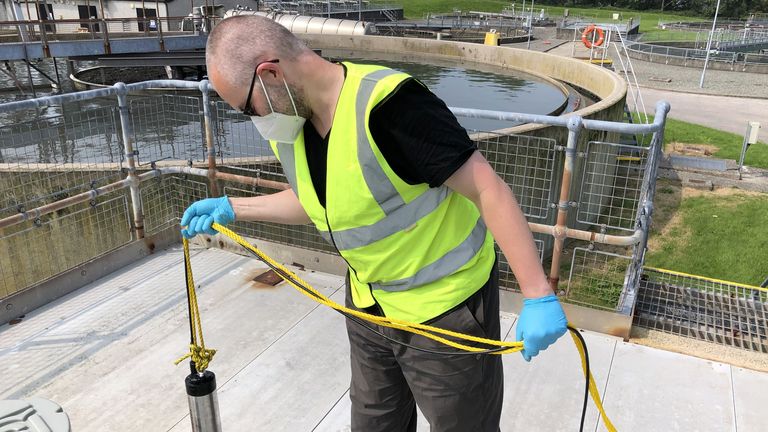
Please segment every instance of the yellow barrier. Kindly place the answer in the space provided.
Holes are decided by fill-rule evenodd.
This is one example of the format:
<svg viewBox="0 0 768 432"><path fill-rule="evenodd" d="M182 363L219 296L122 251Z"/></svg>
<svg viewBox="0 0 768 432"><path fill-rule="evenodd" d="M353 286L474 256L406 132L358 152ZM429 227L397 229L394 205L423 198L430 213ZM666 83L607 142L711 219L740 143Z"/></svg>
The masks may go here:
<svg viewBox="0 0 768 432"><path fill-rule="evenodd" d="M485 45L498 46L500 45L500 34L499 34L494 31L490 31L485 33L485 38L484 43Z"/></svg>

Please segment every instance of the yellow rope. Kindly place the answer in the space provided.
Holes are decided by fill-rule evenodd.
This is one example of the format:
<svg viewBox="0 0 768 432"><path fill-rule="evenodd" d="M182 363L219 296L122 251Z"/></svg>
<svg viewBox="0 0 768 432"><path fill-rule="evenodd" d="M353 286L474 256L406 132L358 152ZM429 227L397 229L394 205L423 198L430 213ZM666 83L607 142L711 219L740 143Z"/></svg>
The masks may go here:
<svg viewBox="0 0 768 432"><path fill-rule="evenodd" d="M182 239L186 269L186 281L189 299L189 304L190 324L194 326L191 330L192 341L189 346L190 350L188 353L173 362L177 365L186 359L191 358L195 365L196 371L201 372L206 370L216 351L212 349L206 349L203 336L201 319L196 294L191 265L188 240L185 238Z"/></svg>
<svg viewBox="0 0 768 432"><path fill-rule="evenodd" d="M373 315L356 310L347 308L331 300L312 287L292 272L250 244L237 234L221 225L214 223L213 228L255 254L263 261L285 273L291 278L284 278L287 282L309 297L318 302L334 309L382 326L411 332L426 337L455 348L472 352L478 352L485 351L485 348L471 346L455 342L434 334L435 333L492 346L509 348L492 354L503 354L521 351L524 343L516 341L512 342L489 339L460 333L432 326L404 321L398 319Z"/></svg>
<svg viewBox="0 0 768 432"><path fill-rule="evenodd" d="M592 399L599 411L604 423L605 428L610 432L616 432L616 430L606 413L602 404L600 395L593 377L590 371L587 370L586 365L586 357L583 346L579 342L578 337L572 333L570 333L580 355L582 365L582 369L585 376L588 375L589 383L588 388Z"/></svg>
<svg viewBox="0 0 768 432"><path fill-rule="evenodd" d="M491 346L507 348L491 354L504 354L518 352L523 349L523 342L517 341L512 342L489 339L460 333L432 326L404 321L398 319L378 316L345 307L331 300L311 286L285 267L278 263L249 243L239 235L220 224L214 223L213 228L253 253L270 266L278 270L278 275L303 294L318 302L339 311L385 327L406 331L428 338L458 349L471 352L482 352L488 349L468 345L450 340L440 335L448 336L470 342L475 342ZM200 346L194 340L190 347L190 353L177 360L177 364L187 358L192 357L201 373L207 366L216 351L206 349L203 341L201 324L190 264L188 241L183 239L185 259L189 270L187 274L187 284L190 296L191 310L197 328L192 331L199 334ZM616 432L615 428L608 418L602 405L599 393L593 378L586 367L586 354L576 335L571 334L579 352L581 359L583 372L589 380L589 392L600 413L608 432Z"/></svg>

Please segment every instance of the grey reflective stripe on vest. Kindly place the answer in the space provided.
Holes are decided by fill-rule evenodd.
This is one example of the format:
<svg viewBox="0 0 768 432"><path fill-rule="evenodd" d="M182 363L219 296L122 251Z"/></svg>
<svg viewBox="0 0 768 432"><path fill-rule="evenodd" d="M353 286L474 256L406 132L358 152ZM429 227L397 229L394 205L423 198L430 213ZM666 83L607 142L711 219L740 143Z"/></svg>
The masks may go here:
<svg viewBox="0 0 768 432"><path fill-rule="evenodd" d="M451 190L444 186L428 189L412 201L402 206L378 221L370 225L342 230L334 230L333 235L337 248L341 251L362 247L407 229L435 210L449 195Z"/></svg>
<svg viewBox="0 0 768 432"><path fill-rule="evenodd" d="M390 69L384 69L370 73L363 78L357 93L356 108L357 128L357 140L358 158L366 183L374 198L386 216L405 203L377 160L369 142L366 131L367 106L372 93L379 80L391 75L401 73Z"/></svg>
<svg viewBox="0 0 768 432"><path fill-rule="evenodd" d="M294 145L290 143L279 142L276 144L279 155L279 159L289 183L293 189L297 197L299 193L296 181L296 170L294 149Z"/></svg>
<svg viewBox="0 0 768 432"><path fill-rule="evenodd" d="M452 274L462 267L478 253L484 244L486 237L486 227L482 219L478 218L477 223L469 235L463 242L436 261L424 267L411 277L394 281L383 283L370 283L371 288L387 291L403 291L441 279Z"/></svg>

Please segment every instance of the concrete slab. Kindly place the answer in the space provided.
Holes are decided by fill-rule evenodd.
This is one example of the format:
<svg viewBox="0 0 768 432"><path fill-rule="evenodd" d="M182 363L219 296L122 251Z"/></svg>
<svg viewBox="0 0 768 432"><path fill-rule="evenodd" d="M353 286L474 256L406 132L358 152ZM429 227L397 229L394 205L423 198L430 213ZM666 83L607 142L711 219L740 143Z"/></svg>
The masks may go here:
<svg viewBox="0 0 768 432"><path fill-rule="evenodd" d="M189 430L188 408L182 383L188 368L171 363L186 350L188 334L181 251L175 248L159 253L29 314L20 324L0 327L0 363L6 368L0 388L0 399L42 397L60 403L72 420L74 431L124 430ZM217 375L222 418L225 430L349 431L349 376L348 349L343 318L296 292L284 283L272 288L251 281L266 269L258 261L219 250L194 250L193 261L207 345L219 350L211 368ZM730 368L726 365L617 341L614 337L585 332L594 374L611 418L620 431L675 430L728 431L765 430L761 407L766 405L768 374ZM573 430L578 426L583 382L578 356L571 340L566 337L528 364L517 354L504 357L506 395L501 430ZM343 278L299 270L300 276L325 293L341 301ZM515 315L502 313L502 334L513 340ZM599 430L596 410L590 401L587 430ZM417 430L424 432L430 429L422 416Z"/></svg>
<svg viewBox="0 0 768 432"><path fill-rule="evenodd" d="M607 388L603 396L606 409L617 429L624 432L635 431L736 431L735 427L730 366L679 354L623 342L617 344ZM598 430L605 430L601 425Z"/></svg>
<svg viewBox="0 0 768 432"><path fill-rule="evenodd" d="M58 312L56 307L40 312L49 327L41 330L33 315L17 326L28 324L33 328L23 340L18 339L20 330L12 329L17 343L0 354L0 363L9 367L15 380L3 382L2 398L32 395L51 399L61 404L70 417L75 430L168 430L188 413L183 380L189 369L185 366L174 367L173 361L186 351L189 336L180 249L141 262L133 269L104 279L84 289L61 301L66 319L52 324L49 314ZM259 288L249 280L264 270L264 266L252 259L216 250L196 252L193 261L205 334L209 346L220 350L211 367L223 383L316 307L315 303L286 286ZM337 289L342 279L306 273L301 275L327 294Z"/></svg>
<svg viewBox="0 0 768 432"><path fill-rule="evenodd" d="M766 417L764 409L768 404L768 374L740 368L732 367L732 374L735 412L736 420L736 428L739 432L760 431L768 430L768 420Z"/></svg>
<svg viewBox="0 0 768 432"><path fill-rule="evenodd" d="M566 334L546 350L542 352L530 362L525 362L520 354L507 355L504 359L505 387L505 398L501 430L578 431L583 402L584 378L577 349L570 336ZM588 347L590 366L598 388L602 395L610 371L614 348L619 338L588 332L582 332ZM594 430L597 423L598 412L590 399L585 424L585 430ZM514 340L516 325L509 334L507 339Z"/></svg>
<svg viewBox="0 0 768 432"><path fill-rule="evenodd" d="M234 376L219 387L219 401L223 429L230 431L282 431L291 432L312 430L326 415L347 391L350 379L349 362L349 348L346 336L344 318L333 310L324 307L315 309ZM338 302L344 300L341 292L331 298ZM176 430L189 430L189 423L184 422L185 428Z"/></svg>

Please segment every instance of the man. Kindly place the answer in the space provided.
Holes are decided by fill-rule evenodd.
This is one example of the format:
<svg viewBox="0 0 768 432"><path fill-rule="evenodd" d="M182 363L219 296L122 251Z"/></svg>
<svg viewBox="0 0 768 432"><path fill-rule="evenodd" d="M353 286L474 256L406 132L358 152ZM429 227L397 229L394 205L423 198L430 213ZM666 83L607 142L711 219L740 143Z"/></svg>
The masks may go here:
<svg viewBox="0 0 768 432"><path fill-rule="evenodd" d="M517 325L517 338L524 341L523 357L529 360L567 331L563 309L548 284L525 219L508 185L498 177L441 100L410 76L383 67L345 63L330 63L315 54L283 27L268 19L253 16L239 16L223 20L209 36L206 57L209 77L220 97L250 117L277 155L292 188L276 194L249 198L211 198L194 203L182 216L183 235L212 234L211 224L240 220L300 224L312 222L348 263L347 305L374 314L428 324L478 336L499 339L498 277L493 243L494 237L511 265L526 300ZM375 328L390 338L386 339L348 319L352 374L352 430L357 431L415 431L417 403L435 431L498 431L503 395L503 379L500 355L464 355L425 338L390 329Z"/></svg>

